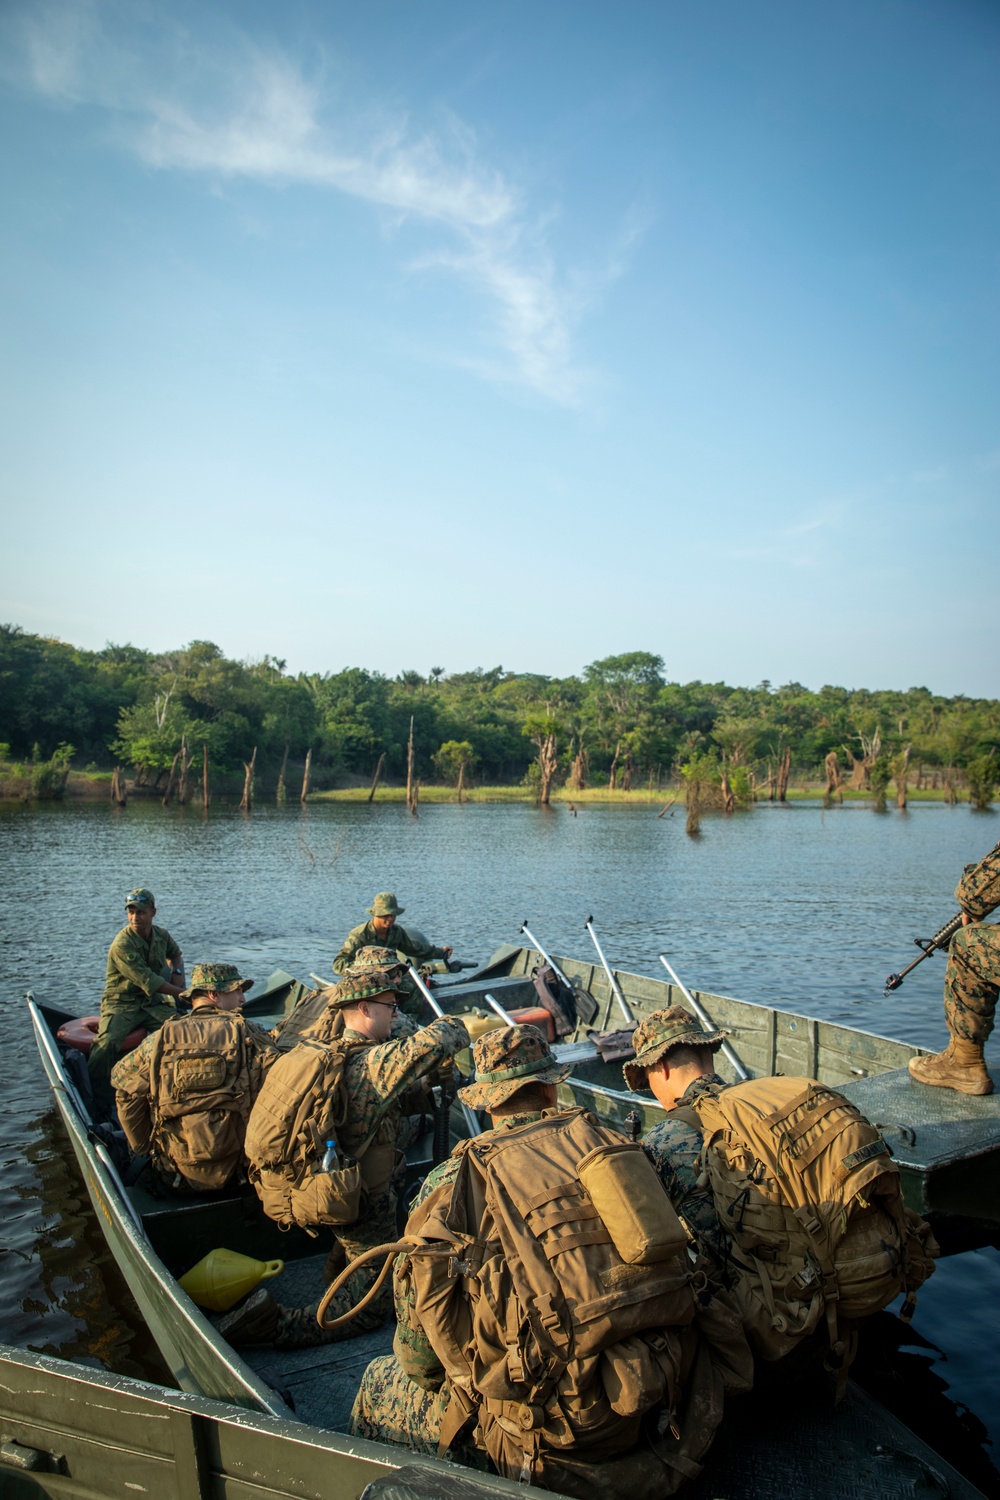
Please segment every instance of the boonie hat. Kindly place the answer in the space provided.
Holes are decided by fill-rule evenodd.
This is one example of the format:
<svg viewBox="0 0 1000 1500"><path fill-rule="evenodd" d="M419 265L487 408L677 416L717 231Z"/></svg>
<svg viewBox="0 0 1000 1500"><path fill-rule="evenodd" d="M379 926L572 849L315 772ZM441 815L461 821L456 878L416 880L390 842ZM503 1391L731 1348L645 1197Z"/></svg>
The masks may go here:
<svg viewBox="0 0 1000 1500"><path fill-rule="evenodd" d="M673 1048L682 1045L710 1048L714 1052L721 1046L724 1039L722 1031L705 1031L696 1018L682 1006L676 1005L653 1013L642 1021L633 1034L632 1043L636 1058L623 1064L626 1085L631 1091L647 1087L646 1069L656 1064Z"/></svg>
<svg viewBox="0 0 1000 1500"><path fill-rule="evenodd" d="M372 999L387 993L398 995L402 993L398 984L386 971L373 968L357 975L346 975L339 985L330 991L327 1006L328 1010L337 1009L356 1004L365 999Z"/></svg>
<svg viewBox="0 0 1000 1500"><path fill-rule="evenodd" d="M126 908L133 906L140 908L148 906L155 908L155 900L152 892L146 888L135 888L127 893L125 900Z"/></svg>
<svg viewBox="0 0 1000 1500"><path fill-rule="evenodd" d="M190 984L180 998L192 999L197 994L210 992L227 993L239 990L246 991L253 986L255 980L242 978L236 966L229 963L207 963L193 965Z"/></svg>
<svg viewBox="0 0 1000 1500"><path fill-rule="evenodd" d="M369 945L360 949L344 971L345 977L354 977L359 974L367 974L373 970L390 971L399 968L406 968L406 961L397 950L378 945Z"/></svg>
<svg viewBox="0 0 1000 1500"><path fill-rule="evenodd" d="M371 916L400 915L405 911L398 903L395 895L391 892L385 891L376 894L371 905L367 910Z"/></svg>
<svg viewBox="0 0 1000 1500"><path fill-rule="evenodd" d="M485 1033L476 1040L473 1052L476 1081L458 1091L458 1097L472 1108L492 1108L504 1102L528 1083L560 1083L568 1076L571 1067L556 1062L547 1040L539 1029L531 1024L506 1027Z"/></svg>

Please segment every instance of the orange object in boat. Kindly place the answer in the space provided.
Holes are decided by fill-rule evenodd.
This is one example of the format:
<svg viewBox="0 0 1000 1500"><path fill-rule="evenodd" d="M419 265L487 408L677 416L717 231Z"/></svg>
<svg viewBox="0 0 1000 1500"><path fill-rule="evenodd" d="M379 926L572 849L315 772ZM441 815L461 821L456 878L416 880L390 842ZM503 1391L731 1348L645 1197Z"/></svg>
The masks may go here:
<svg viewBox="0 0 1000 1500"><path fill-rule="evenodd" d="M551 1044L555 1042L556 1036L553 1015L543 1007L525 1007L509 1011L513 1021L520 1025L530 1024L539 1029Z"/></svg>
<svg viewBox="0 0 1000 1500"><path fill-rule="evenodd" d="M99 1027L99 1016L89 1016L69 1020L60 1027L57 1033L57 1039L62 1045L71 1047L85 1054L89 1053L96 1038ZM141 1026L127 1034L121 1045L121 1054L126 1053L134 1049L147 1036L147 1030Z"/></svg>

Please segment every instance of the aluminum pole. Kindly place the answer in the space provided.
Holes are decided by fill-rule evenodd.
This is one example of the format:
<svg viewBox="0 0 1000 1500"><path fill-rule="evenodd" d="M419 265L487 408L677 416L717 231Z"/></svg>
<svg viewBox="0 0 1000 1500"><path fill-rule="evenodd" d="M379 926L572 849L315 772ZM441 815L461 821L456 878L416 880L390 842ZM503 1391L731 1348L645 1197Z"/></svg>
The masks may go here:
<svg viewBox="0 0 1000 1500"><path fill-rule="evenodd" d="M602 965L607 975L612 990L620 1008L626 1024L635 1027L636 1020L606 959L592 924L592 915L585 921L585 927L589 932L593 941Z"/></svg>
<svg viewBox="0 0 1000 1500"><path fill-rule="evenodd" d="M534 936L528 927L526 920L518 931L527 936L541 957L553 970L564 985L571 990L575 988L567 979L559 967L549 955Z"/></svg>
<svg viewBox="0 0 1000 1500"><path fill-rule="evenodd" d="M408 961L407 968L419 990L438 1018L444 1018L446 1013L437 1001L413 964ZM482 1126L476 1113L467 1105L459 1101L467 1127L471 1136L477 1136L482 1133ZM459 1015L453 1019L462 1019Z"/></svg>
<svg viewBox="0 0 1000 1500"><path fill-rule="evenodd" d="M488 993L484 995L485 1003L508 1025L512 1026L517 1024L511 1015L496 999L493 995Z"/></svg>

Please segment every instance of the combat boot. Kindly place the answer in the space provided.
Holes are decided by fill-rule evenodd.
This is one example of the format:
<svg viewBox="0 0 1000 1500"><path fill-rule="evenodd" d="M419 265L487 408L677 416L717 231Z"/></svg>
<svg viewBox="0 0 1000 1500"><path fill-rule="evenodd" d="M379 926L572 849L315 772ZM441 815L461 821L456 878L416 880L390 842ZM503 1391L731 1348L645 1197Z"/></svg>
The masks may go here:
<svg viewBox="0 0 1000 1500"><path fill-rule="evenodd" d="M267 1288L257 1288L242 1303L222 1317L217 1325L218 1332L234 1347L273 1342L278 1330L280 1313L279 1305Z"/></svg>
<svg viewBox="0 0 1000 1500"><path fill-rule="evenodd" d="M987 1095L993 1093L993 1083L984 1060L984 1044L953 1036L947 1049L941 1054L910 1059L907 1069L914 1078L925 1084L945 1087L971 1095Z"/></svg>

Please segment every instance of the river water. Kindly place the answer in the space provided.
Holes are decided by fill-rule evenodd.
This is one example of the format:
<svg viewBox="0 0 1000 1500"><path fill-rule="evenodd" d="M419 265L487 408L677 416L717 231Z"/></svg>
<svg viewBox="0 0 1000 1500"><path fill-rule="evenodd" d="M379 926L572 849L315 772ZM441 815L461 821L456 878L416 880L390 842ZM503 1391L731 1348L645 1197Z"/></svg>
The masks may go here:
<svg viewBox="0 0 1000 1500"><path fill-rule="evenodd" d="M124 810L101 804L0 804L0 1008L5 1034L0 1095L0 1309L7 1342L149 1378L163 1377L155 1351L108 1254L42 1078L23 1000L24 993L80 1013L97 1012L108 944L124 921L123 894L139 884L154 889L160 922L177 938L187 961L231 960L259 981L280 966L300 976L329 973L332 957L377 890L395 889L410 922L464 958L482 960L501 942L515 942L522 919L557 954L593 958L584 920L590 915L614 966L663 977L656 955L665 949L688 985L820 1016L937 1049L946 1039L941 1003L943 959L931 958L889 1000L882 999L883 978L912 957L911 937L933 933L954 911L952 891L964 863L979 859L1000 835L998 817L932 803L879 816L866 806L766 805L728 819L707 816L698 839L685 835L682 809L658 818L650 805L583 806L576 818L565 808L478 804L425 806L416 820L398 805L321 804L257 807L249 818L231 808L167 809L137 801ZM867 1383L990 1493L1000 1494L994 1444L1000 1445L1000 1252L985 1249L944 1260L922 1295L910 1333L884 1314L858 1368ZM1000 1064L1000 1046L992 1042L988 1060Z"/></svg>

